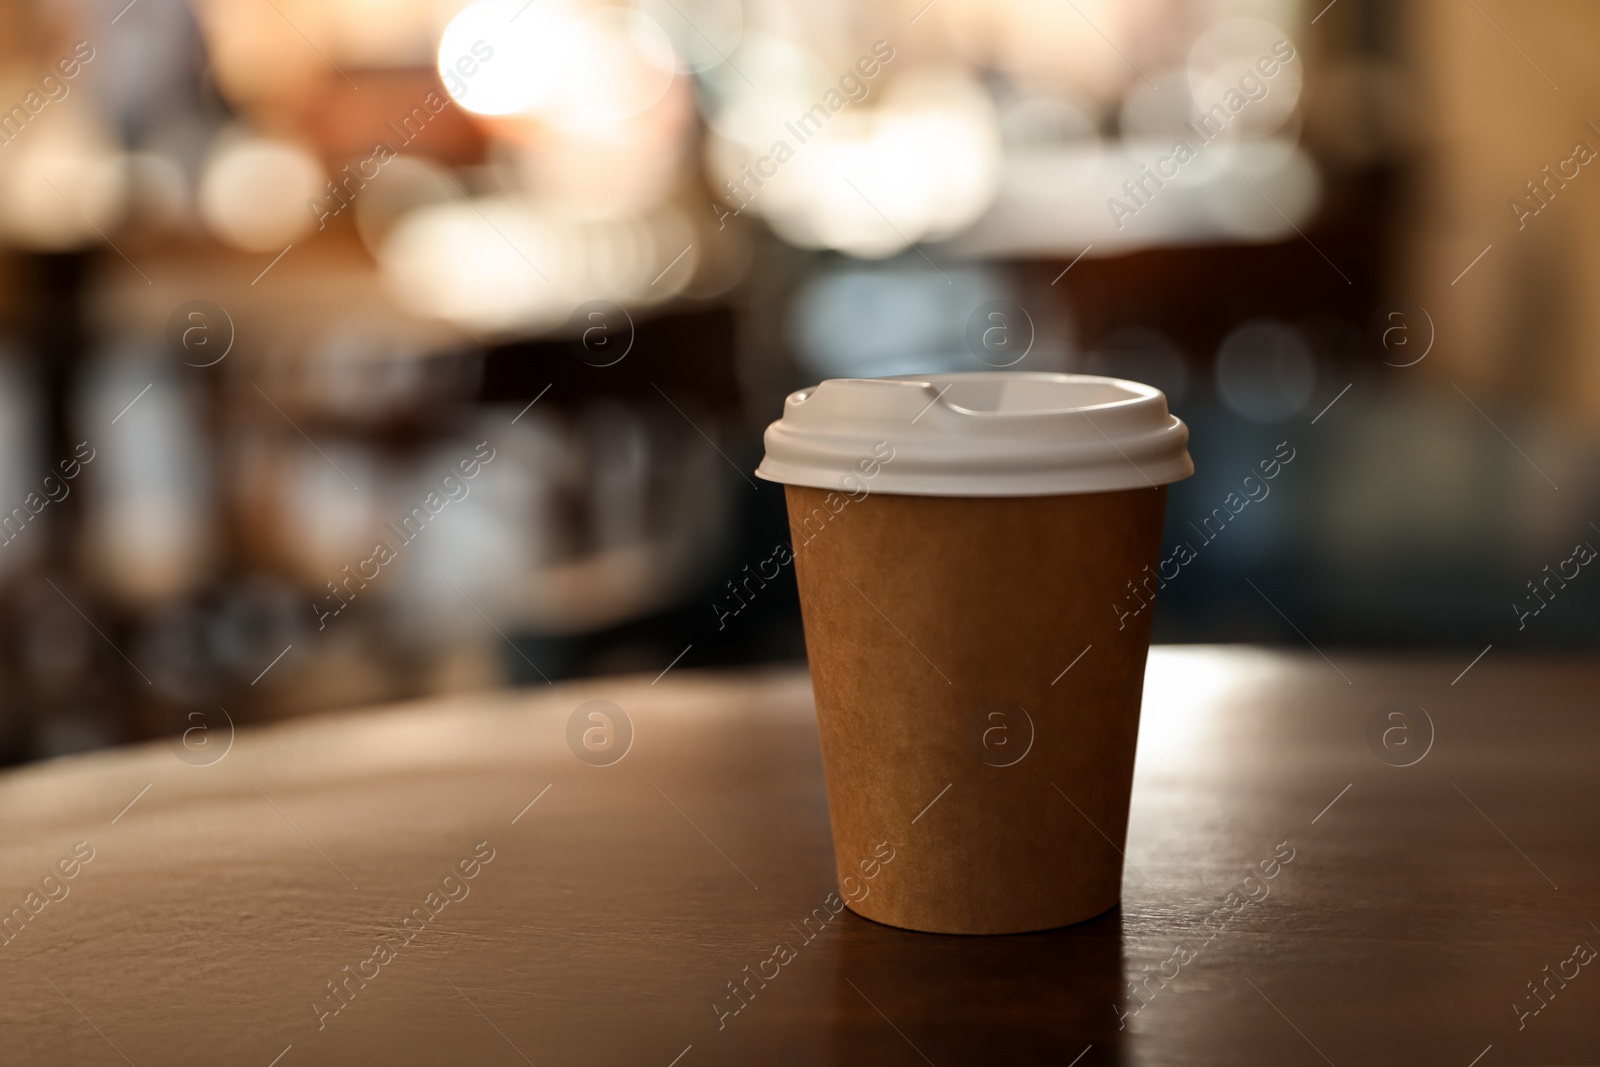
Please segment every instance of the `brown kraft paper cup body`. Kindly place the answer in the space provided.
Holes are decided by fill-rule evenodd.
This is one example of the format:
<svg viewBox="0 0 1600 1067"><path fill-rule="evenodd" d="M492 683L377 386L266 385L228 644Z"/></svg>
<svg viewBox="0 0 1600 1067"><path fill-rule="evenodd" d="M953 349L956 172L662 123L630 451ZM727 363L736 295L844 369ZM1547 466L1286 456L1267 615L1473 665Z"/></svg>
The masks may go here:
<svg viewBox="0 0 1600 1067"><path fill-rule="evenodd" d="M932 933L997 934L1047 929L1088 919L1118 904L1143 676L1150 635L1149 589L1154 589L1167 487L1083 494L977 498L873 494L854 501L841 491L788 485L786 492L841 892L852 911L880 923Z"/></svg>

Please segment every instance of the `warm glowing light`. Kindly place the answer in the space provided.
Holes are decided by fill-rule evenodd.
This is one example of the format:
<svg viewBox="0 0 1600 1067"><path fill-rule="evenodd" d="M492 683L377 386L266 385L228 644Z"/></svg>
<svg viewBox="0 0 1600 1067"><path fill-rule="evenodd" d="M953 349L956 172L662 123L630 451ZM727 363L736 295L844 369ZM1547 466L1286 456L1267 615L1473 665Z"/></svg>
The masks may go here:
<svg viewBox="0 0 1600 1067"><path fill-rule="evenodd" d="M693 112L686 86L681 83L660 107L640 118L588 131L575 130L563 125L545 129L537 140L520 148L517 157L518 170L525 187L539 190L540 198L553 211L578 219L624 218L644 214L669 197L681 177Z"/></svg>
<svg viewBox="0 0 1600 1067"><path fill-rule="evenodd" d="M679 62L671 40L659 24L641 12L609 6L585 15L567 6L522 0L485 0L462 11L445 29L437 55L438 69L449 94L466 109L484 115L535 114L567 127L582 130L618 123L647 110L665 95L674 81Z"/></svg>
<svg viewBox="0 0 1600 1067"><path fill-rule="evenodd" d="M400 220L384 240L377 259L396 305L485 334L538 332L562 323L576 305L592 299L609 299L625 306L660 302L683 290L695 276L699 260L694 233L680 213L668 208L641 219L584 221L535 210L519 198L484 198L469 204L457 200L420 207Z"/></svg>
<svg viewBox="0 0 1600 1067"><path fill-rule="evenodd" d="M541 0L484 0L462 10L444 29L437 55L437 66L449 94L465 109L483 115L506 115L546 109L558 102L573 71L574 55L580 36L580 23L571 9Z"/></svg>
<svg viewBox="0 0 1600 1067"><path fill-rule="evenodd" d="M249 136L223 137L204 165L199 188L199 207L202 218L217 236L233 246L252 252L276 251L310 229L316 219L306 205L323 191L324 173L319 163L306 150L292 143Z"/></svg>
<svg viewBox="0 0 1600 1067"><path fill-rule="evenodd" d="M27 139L6 149L15 155L0 161L0 214L7 230L19 243L40 249L65 250L101 241L103 232L113 229L123 210L125 193L125 167L108 135L80 111L67 110L27 132Z"/></svg>
<svg viewBox="0 0 1600 1067"><path fill-rule="evenodd" d="M578 28L560 103L551 116L560 125L580 130L617 123L647 110L667 92L675 77L677 59L670 39L656 21L643 13L616 8L604 8L585 17Z"/></svg>
<svg viewBox="0 0 1600 1067"><path fill-rule="evenodd" d="M908 71L883 91L881 105L850 104L837 111L817 133L801 143L790 130L786 139L794 142L792 156L779 162L763 140L714 140L710 147L712 173L726 173L734 188L723 185L725 203L765 216L781 237L803 247L829 247L867 258L886 257L904 249L908 242L946 237L970 224L987 207L996 190L999 173L999 133L989 97L964 75L951 71ZM753 117L730 125L739 130L754 126ZM784 136L788 128L782 122L766 137Z"/></svg>
<svg viewBox="0 0 1600 1067"><path fill-rule="evenodd" d="M421 313L490 331L508 330L523 322L556 321L551 276L559 277L568 257L557 235L514 202L481 200L474 204L446 202L423 207L400 220L386 238L378 258L397 304Z"/></svg>

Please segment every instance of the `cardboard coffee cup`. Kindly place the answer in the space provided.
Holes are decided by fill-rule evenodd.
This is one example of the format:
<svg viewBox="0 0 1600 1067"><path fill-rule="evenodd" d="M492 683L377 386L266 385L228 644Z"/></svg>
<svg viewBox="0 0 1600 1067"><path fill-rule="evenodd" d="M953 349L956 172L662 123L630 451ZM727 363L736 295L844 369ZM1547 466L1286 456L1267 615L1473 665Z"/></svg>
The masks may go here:
<svg viewBox="0 0 1600 1067"><path fill-rule="evenodd" d="M940 933L1012 933L1062 926L1100 914L1119 902L1133 763L1167 484L1192 474L1185 429L1153 387L1115 379L1045 373L979 373L829 381L787 397L783 419L769 426L758 476L785 484L842 898L860 915L889 925Z"/></svg>

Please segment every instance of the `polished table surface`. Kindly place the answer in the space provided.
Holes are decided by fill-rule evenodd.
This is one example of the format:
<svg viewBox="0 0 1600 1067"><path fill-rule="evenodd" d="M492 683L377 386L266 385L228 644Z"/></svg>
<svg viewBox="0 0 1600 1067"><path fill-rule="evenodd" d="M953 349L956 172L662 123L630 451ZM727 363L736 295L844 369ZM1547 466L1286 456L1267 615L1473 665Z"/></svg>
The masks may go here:
<svg viewBox="0 0 1600 1067"><path fill-rule="evenodd" d="M24 767L0 776L0 1062L11 1064L539 1064L1111 1064L1600 1064L1600 882L1600 668L1591 660L1486 658L1457 679L1467 657L1371 658L1192 647L1155 649L1148 673L1121 908L1078 926L1033 935L979 938L911 934L831 910L837 888L808 678L799 670L610 679L426 702L244 730L196 766L161 743ZM569 715L591 697L615 701L633 722L633 747L609 767L580 761L566 740ZM915 855L918 825L908 822L897 854Z"/></svg>

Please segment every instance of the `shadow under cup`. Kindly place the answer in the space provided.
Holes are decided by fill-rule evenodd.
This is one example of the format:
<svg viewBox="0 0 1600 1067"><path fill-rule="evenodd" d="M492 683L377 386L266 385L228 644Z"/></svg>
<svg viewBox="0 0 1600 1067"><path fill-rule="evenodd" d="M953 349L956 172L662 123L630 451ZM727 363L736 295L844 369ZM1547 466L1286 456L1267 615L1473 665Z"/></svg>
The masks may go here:
<svg viewBox="0 0 1600 1067"><path fill-rule="evenodd" d="M858 915L893 926L936 933L999 934L1046 929L1089 919L1118 904L1142 686L1150 632L1149 593L1159 556L1166 486L1035 496L937 496L873 493L854 500L839 491L789 484L786 491L807 649L815 696L841 896Z"/></svg>

